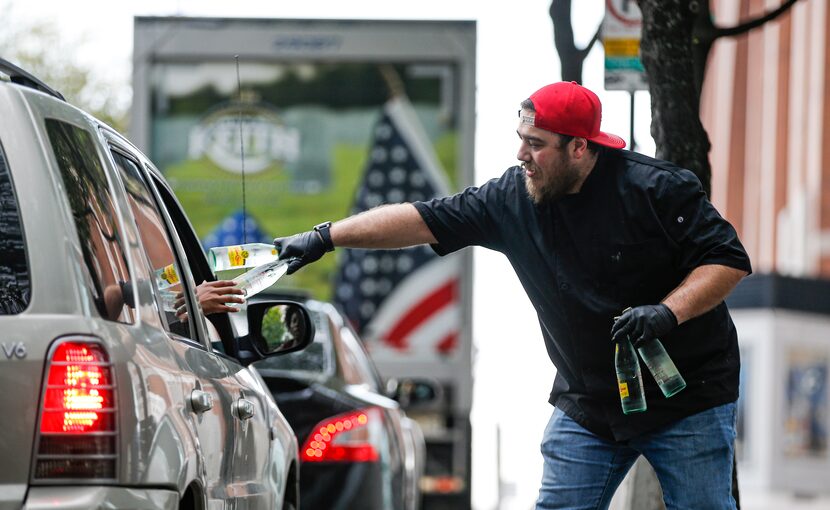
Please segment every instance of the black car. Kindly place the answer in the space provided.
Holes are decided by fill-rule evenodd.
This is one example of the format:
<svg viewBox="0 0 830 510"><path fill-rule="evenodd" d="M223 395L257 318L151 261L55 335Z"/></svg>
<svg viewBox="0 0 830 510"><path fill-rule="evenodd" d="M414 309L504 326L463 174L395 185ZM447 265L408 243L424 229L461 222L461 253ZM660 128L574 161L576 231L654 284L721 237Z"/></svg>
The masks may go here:
<svg viewBox="0 0 830 510"><path fill-rule="evenodd" d="M255 364L299 439L301 467L301 498L304 509L343 510L376 509L381 510L418 508L420 496L418 482L423 472L425 445L419 426L405 415L398 402L387 396L377 371L356 333L332 304L295 296L311 313L316 332L313 343L305 350ZM251 299L251 305L258 299L286 298L292 296L265 292Z"/></svg>

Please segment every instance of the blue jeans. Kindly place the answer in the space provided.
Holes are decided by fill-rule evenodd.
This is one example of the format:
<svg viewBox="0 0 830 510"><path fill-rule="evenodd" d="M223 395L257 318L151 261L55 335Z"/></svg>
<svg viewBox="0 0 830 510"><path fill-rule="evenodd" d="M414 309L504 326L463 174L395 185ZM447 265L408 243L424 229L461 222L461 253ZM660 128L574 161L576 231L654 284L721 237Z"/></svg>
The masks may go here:
<svg viewBox="0 0 830 510"><path fill-rule="evenodd" d="M656 471L667 509L736 509L731 489L735 434L736 405L731 402L682 419L654 431L620 443L605 440L586 430L558 409L555 410L545 431L541 449L544 460L542 484L536 509L607 509L613 494L636 459L642 454Z"/></svg>

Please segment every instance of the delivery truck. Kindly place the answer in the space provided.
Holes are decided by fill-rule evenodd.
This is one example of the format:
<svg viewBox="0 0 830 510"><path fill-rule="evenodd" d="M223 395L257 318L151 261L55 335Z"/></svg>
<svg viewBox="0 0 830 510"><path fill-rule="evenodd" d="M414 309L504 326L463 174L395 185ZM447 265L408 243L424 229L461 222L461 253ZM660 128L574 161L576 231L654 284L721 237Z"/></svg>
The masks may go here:
<svg viewBox="0 0 830 510"><path fill-rule="evenodd" d="M424 200L460 191L473 183L475 100L476 28L475 21L419 21L136 17L134 35L133 103L130 129L131 139L148 154L164 175L190 217L205 249L247 243L271 243L274 237L310 230L315 225L386 204ZM281 281L278 286L301 289L340 308L363 340L388 386L420 425L427 443L426 471L420 482L423 509L469 508L471 472L472 326L472 262L470 250L439 258L428 246L392 251L339 250Z"/></svg>

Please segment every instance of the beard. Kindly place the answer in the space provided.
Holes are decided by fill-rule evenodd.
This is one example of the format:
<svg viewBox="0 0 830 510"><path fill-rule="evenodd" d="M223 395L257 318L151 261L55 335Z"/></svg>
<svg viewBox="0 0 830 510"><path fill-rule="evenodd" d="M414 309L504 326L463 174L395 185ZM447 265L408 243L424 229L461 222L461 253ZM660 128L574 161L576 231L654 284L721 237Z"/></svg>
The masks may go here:
<svg viewBox="0 0 830 510"><path fill-rule="evenodd" d="M522 163L524 169L531 168L535 175L534 179L525 174L524 179L528 194L534 203L538 205L556 200L572 191L579 181L580 174L577 168L564 158L561 158L554 167L543 170L531 163Z"/></svg>

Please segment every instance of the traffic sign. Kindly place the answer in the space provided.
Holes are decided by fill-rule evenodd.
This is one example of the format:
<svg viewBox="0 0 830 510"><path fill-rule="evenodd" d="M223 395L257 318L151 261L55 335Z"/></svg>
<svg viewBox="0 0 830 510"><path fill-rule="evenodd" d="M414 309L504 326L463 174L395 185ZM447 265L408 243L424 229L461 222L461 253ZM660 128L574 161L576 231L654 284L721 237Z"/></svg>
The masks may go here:
<svg viewBox="0 0 830 510"><path fill-rule="evenodd" d="M642 15L635 0L606 0L606 13L603 21L602 32L602 39L605 50L605 89L610 90L627 90L632 91L648 89L643 67L639 56L639 52L642 24Z"/></svg>

